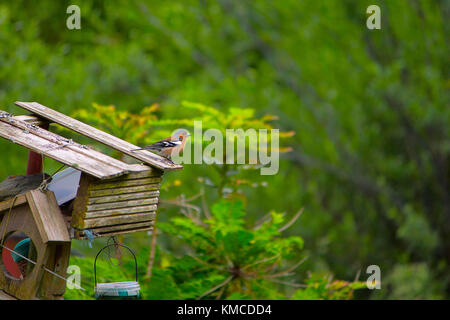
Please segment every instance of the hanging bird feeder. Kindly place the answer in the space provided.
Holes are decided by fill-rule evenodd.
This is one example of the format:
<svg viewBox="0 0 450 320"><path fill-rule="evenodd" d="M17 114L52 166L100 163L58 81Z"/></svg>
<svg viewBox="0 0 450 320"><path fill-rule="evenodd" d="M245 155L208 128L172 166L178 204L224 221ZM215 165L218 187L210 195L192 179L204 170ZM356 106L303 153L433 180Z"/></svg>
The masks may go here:
<svg viewBox="0 0 450 320"><path fill-rule="evenodd" d="M117 298L140 299L140 287L138 281L137 259L133 251L129 247L119 243L114 243L106 246L101 249L97 254L94 261L94 271L95 293L95 297L98 299L112 299ZM134 259L135 265L135 281L116 282L106 283L97 283L97 271L96 267L97 259L101 252L107 248L112 246L119 246L127 249L132 255Z"/></svg>

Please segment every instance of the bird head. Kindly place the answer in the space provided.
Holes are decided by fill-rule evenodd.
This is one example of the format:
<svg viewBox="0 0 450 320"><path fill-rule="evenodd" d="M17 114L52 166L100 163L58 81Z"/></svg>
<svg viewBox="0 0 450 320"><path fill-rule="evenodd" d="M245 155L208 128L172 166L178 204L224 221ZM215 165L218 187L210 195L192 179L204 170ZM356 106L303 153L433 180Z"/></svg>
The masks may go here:
<svg viewBox="0 0 450 320"><path fill-rule="evenodd" d="M188 137L190 136L189 132L187 130L183 129L177 129L173 135L174 138L180 140L178 141L183 141Z"/></svg>

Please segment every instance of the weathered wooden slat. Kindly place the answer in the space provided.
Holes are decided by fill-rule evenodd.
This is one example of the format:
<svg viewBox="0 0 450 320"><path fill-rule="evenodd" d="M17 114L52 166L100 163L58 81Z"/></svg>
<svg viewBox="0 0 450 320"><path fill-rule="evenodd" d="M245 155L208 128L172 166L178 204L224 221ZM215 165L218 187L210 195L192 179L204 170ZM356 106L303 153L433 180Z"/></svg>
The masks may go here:
<svg viewBox="0 0 450 320"><path fill-rule="evenodd" d="M79 153L86 155L86 156L103 163L104 165L113 166L124 170L124 173L128 172L129 168L129 165L123 162L113 158L107 155L90 148L90 147L82 145L70 139L65 138L57 134L44 129L32 124L22 121L16 117L11 118L1 118L0 120L8 123L14 126L27 131L31 133L56 144L62 147L67 148Z"/></svg>
<svg viewBox="0 0 450 320"><path fill-rule="evenodd" d="M34 152L41 153L53 159L72 167L83 171L101 179L112 178L123 174L124 170L110 166L106 166L102 163L85 155L66 148L62 148L61 145L51 142L43 138L21 129L3 121L0 121L0 136L26 147Z"/></svg>
<svg viewBox="0 0 450 320"><path fill-rule="evenodd" d="M14 199L13 198L11 199L0 202L0 215L4 214L8 212L12 204ZM27 200L24 194L21 195L17 196L16 201L15 199L13 208L14 207L21 205L27 202Z"/></svg>
<svg viewBox="0 0 450 320"><path fill-rule="evenodd" d="M98 190L89 190L89 197L109 196L123 194L139 192L146 191L159 190L160 186L160 184L150 184L146 185L140 186L127 187L117 188Z"/></svg>
<svg viewBox="0 0 450 320"><path fill-rule="evenodd" d="M114 216L122 215L126 215L134 213L143 213L147 212L156 211L157 207L157 205L143 205L145 206L140 206L121 208L96 211L89 212L91 211L86 212L86 219L95 218Z"/></svg>
<svg viewBox="0 0 450 320"><path fill-rule="evenodd" d="M153 226L154 222L150 220L149 222L126 224L107 227L94 228L90 229L95 232L95 234L101 237L112 236L122 234L138 232L147 231L153 230ZM78 229L75 233L75 238L78 239L87 239L87 238L84 232Z"/></svg>
<svg viewBox="0 0 450 320"><path fill-rule="evenodd" d="M114 136L81 122L40 104L36 102L21 102L17 101L15 104L31 112L50 120L74 131L84 135L122 152L130 156L145 162L162 170L171 170L182 169L181 165L176 164L169 160L145 150L137 151L130 151L139 147Z"/></svg>
<svg viewBox="0 0 450 320"><path fill-rule="evenodd" d="M154 220L156 213L154 212L148 212L144 213L135 214L137 213L126 215L114 216L98 218L90 219L83 220L83 224L80 229L100 227L103 226L110 226L119 224L132 223L139 222L150 221Z"/></svg>
<svg viewBox="0 0 450 320"><path fill-rule="evenodd" d="M136 179L130 180L126 180L114 182L102 182L94 184L91 186L91 190L99 190L116 188L120 187L124 187L137 186L150 184L159 183L163 180L159 177L153 177L151 178Z"/></svg>
<svg viewBox="0 0 450 320"><path fill-rule="evenodd" d="M154 225L154 221L144 221L146 222L130 223L104 227L92 228L91 230L97 233L115 232L120 231L132 229L144 228L148 228L153 226Z"/></svg>
<svg viewBox="0 0 450 320"><path fill-rule="evenodd" d="M41 125L45 123L48 123L48 121L44 120L41 118L31 115L18 115L11 118L33 124L37 126Z"/></svg>
<svg viewBox="0 0 450 320"><path fill-rule="evenodd" d="M106 203L112 202L127 201L140 199L144 199L156 197L159 197L160 192L157 190L153 191L143 192L129 193L131 194L124 194L109 196L93 197L89 198L88 203L88 205Z"/></svg>
<svg viewBox="0 0 450 320"><path fill-rule="evenodd" d="M145 164L144 163L134 164L130 164L126 163L128 167L129 172L128 174L132 176L135 174L139 176L141 175L144 177L157 176L161 176L163 173L163 171ZM123 177L118 177L120 178L115 178L113 179L118 179Z"/></svg>
<svg viewBox="0 0 450 320"><path fill-rule="evenodd" d="M162 177L164 171L141 164L133 164L132 163L130 173L127 174L117 178L109 179L108 182L112 182L120 180L131 180L145 178L158 177ZM139 170L139 166L141 167L148 168L145 170Z"/></svg>
<svg viewBox="0 0 450 320"><path fill-rule="evenodd" d="M124 234L131 233L147 231L153 230L153 228L151 225L150 227L146 227L133 229L130 229L118 231L109 232L101 233L103 237L108 237L120 234Z"/></svg>
<svg viewBox="0 0 450 320"><path fill-rule="evenodd" d="M87 210L88 212L92 212L102 210L116 209L123 208L134 207L153 204L157 204L159 200L160 199L156 197L154 198L141 199L137 200L125 201L112 202L97 204L88 205Z"/></svg>
<svg viewBox="0 0 450 320"><path fill-rule="evenodd" d="M61 212L58 206L53 192L48 190L44 192L37 190L33 190L26 193L26 197L41 237L44 243L51 242L70 242L70 237L64 220Z"/></svg>
<svg viewBox="0 0 450 320"><path fill-rule="evenodd" d="M16 300L18 299L8 294L2 290L0 288L0 300Z"/></svg>
<svg viewBox="0 0 450 320"><path fill-rule="evenodd" d="M64 148L72 150L74 152L82 154L92 159L91 161L97 161L99 166L113 166L123 171L123 174L130 172L132 177L135 175L138 176L142 175L145 176L150 174L155 175L160 170L154 170L150 167L145 165L132 164L128 164L97 151L87 146L77 143L70 139L65 138L54 133L39 127L31 123L25 121L21 121L20 115L16 117L12 117L0 118L0 121L6 122L13 126L40 137L59 146L59 148Z"/></svg>
<svg viewBox="0 0 450 320"><path fill-rule="evenodd" d="M70 255L70 251L71 243L67 242L62 245L61 244L55 245L51 245L47 252L49 258L45 267L64 277L67 277L67 270L69 265ZM39 296L43 299L57 299L63 295L65 291L66 287L66 282L62 279L56 277L48 272L44 272L39 290L40 291Z"/></svg>

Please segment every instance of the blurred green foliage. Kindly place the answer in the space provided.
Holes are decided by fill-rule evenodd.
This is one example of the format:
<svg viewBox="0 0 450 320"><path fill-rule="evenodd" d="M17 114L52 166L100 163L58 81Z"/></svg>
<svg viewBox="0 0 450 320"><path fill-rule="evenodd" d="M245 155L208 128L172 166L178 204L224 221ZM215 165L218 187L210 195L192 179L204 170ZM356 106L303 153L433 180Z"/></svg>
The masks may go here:
<svg viewBox="0 0 450 320"><path fill-rule="evenodd" d="M382 275L382 290L378 292L361 291L361 298L450 298L450 209L449 186L450 120L448 44L450 3L444 0L428 1L376 0L381 9L382 30L368 30L365 25L367 5L376 4L370 0L290 1L140 1L17 1L0 2L0 109L16 114L22 112L12 106L15 100L36 101L67 114L90 108L91 104L115 105L117 109L140 114L144 106L160 105L154 114L160 119L191 119L198 115L182 105L183 100L198 102L225 112L230 108L252 108L258 118L271 113L279 118L277 125L284 131L297 133L286 142L294 150L284 155L277 176L261 176L253 169L245 173L245 179L252 182L235 188L245 195L248 222L254 222L271 210L292 213L304 206L305 210L298 223L284 232L287 237L300 234L306 243L302 253L309 257L301 267L319 273L333 273L338 279L352 279L361 269L361 279L366 278L365 269L370 264L380 265ZM219 194L200 184L198 177L213 177L215 169L206 166L186 165L183 171L166 175L163 197L169 200L184 194L188 199L203 188L207 203L216 203ZM25 172L27 150L1 139L0 178ZM65 26L68 4L78 4L82 10L81 30L68 30ZM162 236L158 243L174 254L182 256L183 250L172 237ZM168 222L179 214L179 208L168 206L159 213L160 222ZM157 268L152 281L170 279L166 271ZM149 237L136 235L135 246L149 246ZM50 168L58 166L49 162L45 167ZM140 130L153 130L145 125Z"/></svg>
<svg viewBox="0 0 450 320"><path fill-rule="evenodd" d="M152 269L151 279L146 273L145 266L147 250L142 250L138 257L141 266L138 271L143 299L287 299L348 299L353 297L353 290L364 288L366 283L360 282L332 281L330 276L312 275L307 278L305 284L294 283L296 270L301 266L305 259L289 265L289 260L294 262L303 246L303 241L299 236L281 237L282 229L286 222L283 214L271 212L270 219L256 226L246 226L245 209L242 202L223 199L213 205L209 216L187 214L183 217L175 216L168 222L157 224L158 228L178 241L188 254L178 257L169 250L158 249L157 264ZM121 257L121 266L117 265L118 261L113 255L112 260L99 259L97 265L97 282L134 280L134 259ZM65 299L93 299L92 287L93 277L92 270L93 258L81 258L74 256L69 263L80 266L82 273L82 286L88 288L84 293L79 290L66 290Z"/></svg>

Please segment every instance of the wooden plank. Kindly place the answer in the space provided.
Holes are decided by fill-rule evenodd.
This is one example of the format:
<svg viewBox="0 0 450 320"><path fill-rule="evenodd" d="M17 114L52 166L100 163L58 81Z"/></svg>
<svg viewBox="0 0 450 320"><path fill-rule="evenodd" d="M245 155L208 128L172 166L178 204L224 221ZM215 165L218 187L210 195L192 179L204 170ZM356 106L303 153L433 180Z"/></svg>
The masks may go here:
<svg viewBox="0 0 450 320"><path fill-rule="evenodd" d="M100 234L104 237L108 237L121 234L133 233L147 231L153 230L153 227L144 227L142 228L131 229L123 230L119 231L107 232Z"/></svg>
<svg viewBox="0 0 450 320"><path fill-rule="evenodd" d="M12 197L11 199L0 202L0 215L4 214L8 212L14 199ZM14 202L14 207L21 205L27 202L27 200L24 194L20 195L19 195Z"/></svg>
<svg viewBox="0 0 450 320"><path fill-rule="evenodd" d="M155 218L156 212L146 212L148 213L143 213L115 216L106 217L90 219L83 220L83 225L80 229L100 227L103 226L109 226L119 224L131 223L138 222L151 221Z"/></svg>
<svg viewBox="0 0 450 320"><path fill-rule="evenodd" d="M159 190L160 188L160 184L147 184L149 185L138 186L128 187L116 188L100 190L89 190L89 197L93 197L108 196L123 194L138 192L146 191Z"/></svg>
<svg viewBox="0 0 450 320"><path fill-rule="evenodd" d="M154 197L158 197L161 193L157 190L153 191L143 192L129 193L131 194L124 194L108 196L94 197L89 198L88 203L88 205L95 204L107 203L112 202L126 201L133 200L150 198Z"/></svg>
<svg viewBox="0 0 450 320"><path fill-rule="evenodd" d="M129 165L123 162L113 158L107 155L97 151L87 146L79 144L72 140L61 136L57 134L44 129L32 124L22 121L16 117L11 118L1 118L0 120L8 123L14 126L24 130L28 131L33 134L66 148L73 150L76 152L81 153L93 159L101 162L105 165L112 166L119 168L125 171L129 171Z"/></svg>
<svg viewBox="0 0 450 320"><path fill-rule="evenodd" d="M126 215L134 213L142 213L147 212L156 211L157 207L157 205L145 205L143 206L139 206L122 208L105 210L97 211L91 211L93 212L87 211L86 214L85 219L104 217L123 215Z"/></svg>
<svg viewBox="0 0 450 320"><path fill-rule="evenodd" d="M8 123L11 125L33 134L58 145L61 148L66 148L74 151L101 163L100 166L112 166L122 170L124 174L129 172L132 173L129 177L140 176L157 175L159 170L154 170L150 167L142 164L128 164L93 149L88 146L82 145L70 139L63 137L25 121L20 121L21 117L27 117L25 116L19 116L10 118L8 117L0 118L0 121Z"/></svg>
<svg viewBox="0 0 450 320"><path fill-rule="evenodd" d="M142 175L143 177L150 176L161 176L163 172L162 170L152 167L143 163L135 164L124 163L127 165L129 173L127 174L131 175L135 175L134 174L138 175ZM115 178L113 179L118 179L123 177L118 177L120 178Z"/></svg>
<svg viewBox="0 0 450 320"><path fill-rule="evenodd" d="M153 230L153 221L151 222L147 222L130 224L126 224L109 227L93 228L92 230L98 234L98 237L114 236L115 235L131 233L138 232L149 231ZM87 238L84 232L76 229L74 236L77 239L87 239ZM136 226L141 225L140 228Z"/></svg>
<svg viewBox="0 0 450 320"><path fill-rule="evenodd" d="M109 236L121 234L132 233L137 232L148 231L153 230L153 224L148 224L138 228L136 227L130 227L134 224L132 224L128 229L123 227L116 230L112 229L111 231L105 231L101 230L97 233L104 237Z"/></svg>
<svg viewBox="0 0 450 320"><path fill-rule="evenodd" d="M150 198L134 200L126 201L111 202L98 204L94 204L88 205L87 210L88 212L92 212L101 210L116 209L123 208L140 206L152 204L157 204L159 200L159 198L155 197L154 198Z"/></svg>
<svg viewBox="0 0 450 320"><path fill-rule="evenodd" d="M108 181L120 180L121 179L127 180L144 178L157 177L162 177L164 173L164 171L144 165L143 164L139 165L135 164L136 165L131 165L129 166L133 166L132 170L130 170L131 172L119 178L115 178ZM134 168L135 166L139 166L144 167L149 169L146 170L138 170Z"/></svg>
<svg viewBox="0 0 450 320"><path fill-rule="evenodd" d="M122 187L137 186L150 184L159 183L162 181L162 177L153 177L151 178L136 179L130 180L124 180L122 181L120 180L116 182L108 182L109 180L105 182L96 183L91 186L91 190L99 190L115 188Z"/></svg>
<svg viewBox="0 0 450 320"><path fill-rule="evenodd" d="M16 300L18 299L8 294L4 291L0 289L0 300Z"/></svg>
<svg viewBox="0 0 450 320"><path fill-rule="evenodd" d="M92 228L91 230L97 233L115 232L120 231L134 229L148 228L153 226L154 224L154 220L150 221L149 221L134 223L130 223L104 227Z"/></svg>
<svg viewBox="0 0 450 320"><path fill-rule="evenodd" d="M17 116L13 116L12 119L18 120L33 124L37 126L43 125L44 124L48 124L48 121L43 120L42 118L31 115L19 115Z"/></svg>
<svg viewBox="0 0 450 320"><path fill-rule="evenodd" d="M17 101L15 104L25 109L42 117L50 120L74 131L84 135L122 152L130 156L163 170L171 170L182 169L183 167L165 158L145 150L137 151L130 151L139 147L107 133L79 121L40 104L36 102L23 102Z"/></svg>
<svg viewBox="0 0 450 320"><path fill-rule="evenodd" d="M45 267L64 277L67 277L67 269L69 264L70 256L71 242L66 242L62 243L50 245L47 251L47 259ZM66 282L62 279L56 277L48 272L44 272L40 283L40 287L38 292L38 296L40 299L51 300L57 299L64 294L66 287Z"/></svg>
<svg viewBox="0 0 450 320"><path fill-rule="evenodd" d="M70 237L62 214L58 206L53 192L48 190L44 192L37 190L32 190L25 194L38 229L44 243L51 242L70 242Z"/></svg>
<svg viewBox="0 0 450 320"><path fill-rule="evenodd" d="M79 153L55 143L49 141L43 138L4 122L5 121L0 121L0 136L26 147L34 152L41 153L53 159L79 170L83 171L101 179L117 177L123 174L125 170L110 166L107 166L102 163L83 154Z"/></svg>

